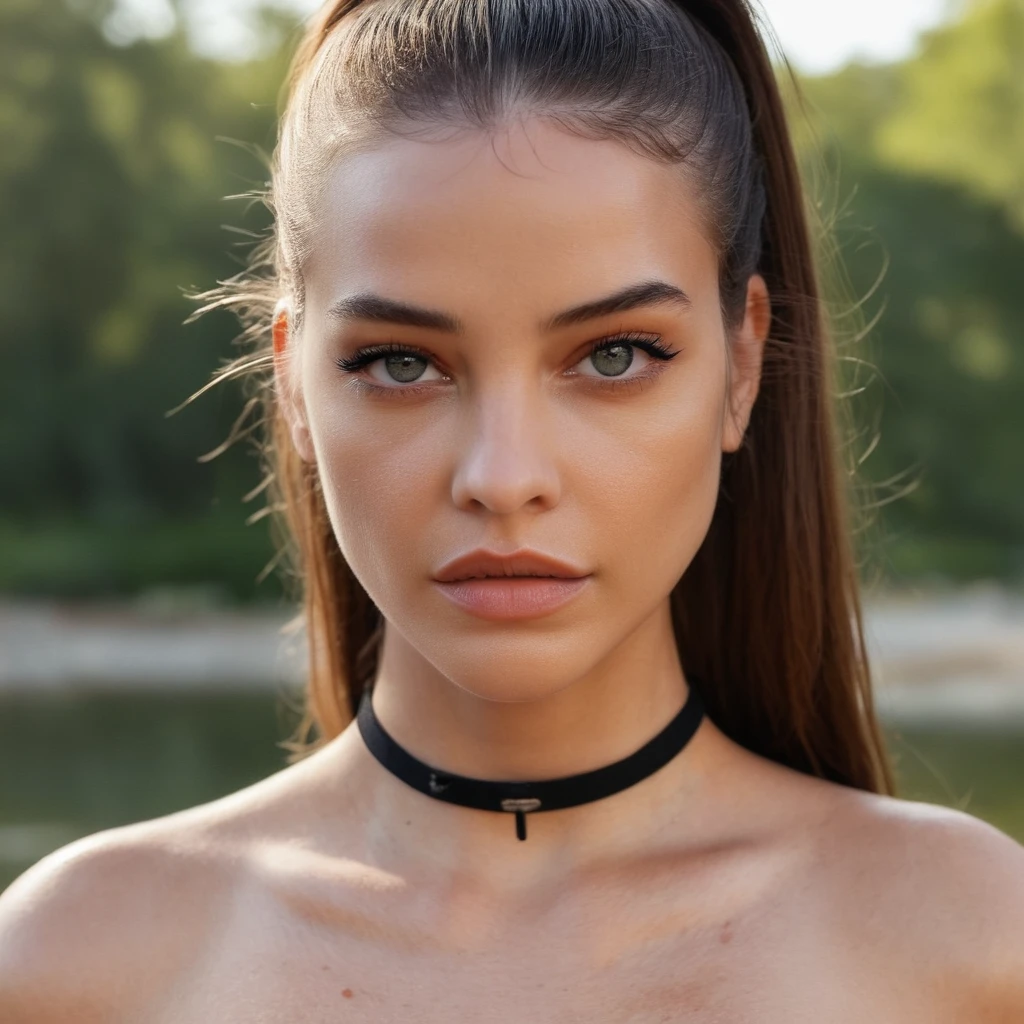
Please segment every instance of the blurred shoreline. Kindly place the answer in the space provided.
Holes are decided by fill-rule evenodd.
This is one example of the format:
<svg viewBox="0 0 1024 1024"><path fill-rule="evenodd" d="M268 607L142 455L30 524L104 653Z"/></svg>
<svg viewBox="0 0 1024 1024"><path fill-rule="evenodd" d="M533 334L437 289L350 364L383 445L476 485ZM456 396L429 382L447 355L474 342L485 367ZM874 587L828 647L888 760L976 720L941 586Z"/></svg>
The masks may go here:
<svg viewBox="0 0 1024 1024"><path fill-rule="evenodd" d="M37 693L70 690L273 690L293 692L301 688L306 660L305 639L296 608L235 608L206 605L195 594L155 591L133 604L0 599L0 693ZM1024 721L1024 596L988 585L948 593L868 595L865 599L866 639L873 668L878 709L885 720L998 724Z"/></svg>

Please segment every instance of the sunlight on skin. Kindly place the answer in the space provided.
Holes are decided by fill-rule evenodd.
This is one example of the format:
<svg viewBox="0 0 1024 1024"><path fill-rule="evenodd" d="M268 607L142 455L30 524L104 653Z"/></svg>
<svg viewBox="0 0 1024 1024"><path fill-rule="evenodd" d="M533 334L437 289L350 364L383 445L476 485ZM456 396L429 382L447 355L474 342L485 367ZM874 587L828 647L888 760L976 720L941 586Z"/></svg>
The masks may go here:
<svg viewBox="0 0 1024 1024"><path fill-rule="evenodd" d="M687 692L669 618L668 596L707 533L717 498L721 455L739 446L756 396L770 313L763 279L751 278L746 321L730 344L720 316L716 259L682 174L613 142L583 140L535 118L493 138L468 133L440 142L397 140L340 161L332 173L305 273L307 307L300 336L288 337L288 300L281 302L273 327L278 384L298 452L317 463L332 523L345 558L386 618L386 633L374 704L383 723L413 754L449 770L484 778L544 778L584 771L628 755L676 714ZM476 547L546 551L593 574L586 587L562 609L530 621L483 622L450 603L431 579L443 563ZM366 291L459 320L462 332L331 318L327 311L341 300ZM684 290L691 304L661 302L550 330L544 325L559 312L653 280ZM335 365L361 347L391 342L426 352L403 383L379 360L352 373ZM661 360L636 347L627 367L593 357L594 343L625 333L661 344L674 358Z"/></svg>

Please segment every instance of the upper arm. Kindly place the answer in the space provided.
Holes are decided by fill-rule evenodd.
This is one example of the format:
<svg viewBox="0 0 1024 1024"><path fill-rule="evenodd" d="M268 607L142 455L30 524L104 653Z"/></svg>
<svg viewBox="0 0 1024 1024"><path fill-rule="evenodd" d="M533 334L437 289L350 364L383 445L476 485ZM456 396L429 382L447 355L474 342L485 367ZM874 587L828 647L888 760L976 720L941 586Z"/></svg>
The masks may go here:
<svg viewBox="0 0 1024 1024"><path fill-rule="evenodd" d="M963 965L967 1001L973 1008L968 1019L979 1024L1019 1024L1024 1021L1024 846L994 827L967 814L951 823L945 838L956 875L949 882L961 884L963 890L955 898L955 905L961 909L962 929L956 960Z"/></svg>
<svg viewBox="0 0 1024 1024"><path fill-rule="evenodd" d="M0 895L0 1019L6 1024L46 1024L73 1021L79 1024L136 1020L178 970L193 934L186 901L173 905L182 898L186 860L129 826L98 833L75 842L43 858Z"/></svg>
<svg viewBox="0 0 1024 1024"><path fill-rule="evenodd" d="M859 920L867 921L871 945L905 976L914 976L938 994L950 1019L978 1024L1021 1024L1024 1020L1024 846L995 827L967 813L926 803L886 798L875 803L874 811L857 822L857 864L847 897L865 912Z"/></svg>

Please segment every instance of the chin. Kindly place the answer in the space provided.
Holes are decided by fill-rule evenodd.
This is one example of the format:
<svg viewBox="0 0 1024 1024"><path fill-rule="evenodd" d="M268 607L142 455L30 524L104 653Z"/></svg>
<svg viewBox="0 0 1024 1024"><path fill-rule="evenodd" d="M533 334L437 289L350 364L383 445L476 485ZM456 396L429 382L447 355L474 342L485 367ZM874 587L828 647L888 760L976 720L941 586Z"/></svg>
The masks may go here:
<svg viewBox="0 0 1024 1024"><path fill-rule="evenodd" d="M454 685L480 699L502 703L534 703L554 696L591 672L602 652L586 638L568 639L564 634L560 636L534 637L518 637L518 643L513 639L479 638L474 642L455 637L443 652L424 652L437 670Z"/></svg>
<svg viewBox="0 0 1024 1024"><path fill-rule="evenodd" d="M535 680L503 681L495 680L491 686L477 677L464 683L457 679L451 680L456 686L477 698L499 704L529 704L539 702L551 697L571 685L572 680L563 680L560 684L548 685L538 684Z"/></svg>

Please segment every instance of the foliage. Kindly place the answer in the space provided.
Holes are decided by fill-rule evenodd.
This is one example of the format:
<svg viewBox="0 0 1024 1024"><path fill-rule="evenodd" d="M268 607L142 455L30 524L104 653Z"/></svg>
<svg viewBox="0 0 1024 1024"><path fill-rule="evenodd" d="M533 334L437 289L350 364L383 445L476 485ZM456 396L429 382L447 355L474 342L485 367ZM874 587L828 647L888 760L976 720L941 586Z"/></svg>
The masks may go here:
<svg viewBox="0 0 1024 1024"><path fill-rule="evenodd" d="M259 157L273 146L276 108L296 26L267 14L265 55L249 61L222 64L191 53L182 28L164 38L116 46L104 31L113 0L6 0L0 12L0 338L6 372L0 378L0 588L15 592L81 595L138 591L149 583L214 583L238 598L278 596L275 577L255 583L273 552L264 521L246 527L242 498L259 480L253 451L239 443L208 463L198 459L224 441L241 409L242 396L221 385L170 418L165 414L193 394L229 356L238 325L224 312L182 326L195 305L183 296L236 272L268 215L259 203L223 200L261 186L267 170ZM1024 259L1024 0L976 0L956 22L926 35L916 56L891 66L850 65L833 75L801 81L809 106L804 115L791 93L793 124L805 172L826 225L833 223L847 277L833 298L841 334L880 314L865 343L843 342L843 351L876 364L877 377L856 400L863 471L879 496L883 543L868 553L893 580L928 576L1024 578L1024 467L1014 440L1024 434L1024 313L1017 298Z"/></svg>
<svg viewBox="0 0 1024 1024"><path fill-rule="evenodd" d="M261 209L228 208L221 197L259 185L260 166L249 152L220 140L223 136L265 146L272 143L277 84L272 60L255 67L224 66L192 56L181 31L161 41L114 47L101 32L107 6L25 2L0 7L0 233L0 311L5 372L0 379L0 509L10 527L44 541L3 545L0 580L22 591L78 592L87 585L80 558L70 557L63 576L46 556L45 537L51 532L58 552L71 524L80 538L95 537L92 584L98 591L134 589L145 582L101 540L118 532L158 539L175 519L209 520L211 536L221 536L217 505L238 507L237 533L243 532L240 498L259 480L254 462L240 446L207 466L196 459L224 439L238 411L234 396L216 391L170 419L165 414L193 392L229 353L235 325L226 313L181 326L193 306L182 293L239 270L243 254L223 223L258 231L267 220ZM149 560L155 581L176 575L181 564L204 573L196 558L170 547ZM256 559L228 586L249 595L262 563ZM260 546L240 536L241 551L272 553L265 535ZM211 575L233 559L211 561ZM29 552L39 552L35 571L27 565Z"/></svg>
<svg viewBox="0 0 1024 1024"><path fill-rule="evenodd" d="M803 107L790 89L792 121L807 180L817 198L822 223L832 226L847 278L846 306L837 298L838 325L849 333L861 318L846 323L851 299L864 300L863 323L872 326L861 355L878 370L858 405L859 422L870 429L863 441L865 476L876 484L884 540L872 553L891 580L912 581L931 576L1024 580L1024 465L1019 446L1024 430L1024 314L1018 299L1024 253L1024 0L978 0L955 22L925 35L915 56L895 66L852 64L830 76L802 80Z"/></svg>

